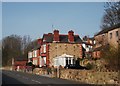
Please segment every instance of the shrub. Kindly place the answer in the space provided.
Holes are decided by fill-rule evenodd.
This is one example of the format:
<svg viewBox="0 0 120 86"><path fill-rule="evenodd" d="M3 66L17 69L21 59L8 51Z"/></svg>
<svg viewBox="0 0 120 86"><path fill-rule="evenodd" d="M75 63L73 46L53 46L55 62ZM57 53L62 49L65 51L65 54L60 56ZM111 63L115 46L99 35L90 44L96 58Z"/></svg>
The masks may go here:
<svg viewBox="0 0 120 86"><path fill-rule="evenodd" d="M86 69L91 70L89 69L93 69L93 65L89 63L87 63L86 68Z"/></svg>
<svg viewBox="0 0 120 86"><path fill-rule="evenodd" d="M107 63L106 67L107 65L107 69L114 70L120 70L120 66L119 68L120 64L119 61L120 63L120 46L117 47L119 48L117 48L113 46L109 46L109 48L108 49L104 49L102 52L102 58L104 58Z"/></svg>

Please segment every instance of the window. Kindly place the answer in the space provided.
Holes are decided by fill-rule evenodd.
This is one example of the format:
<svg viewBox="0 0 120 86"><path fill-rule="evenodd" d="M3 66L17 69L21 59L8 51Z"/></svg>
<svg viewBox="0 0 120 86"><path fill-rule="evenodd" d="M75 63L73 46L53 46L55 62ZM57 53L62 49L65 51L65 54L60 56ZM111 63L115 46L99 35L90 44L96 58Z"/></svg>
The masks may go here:
<svg viewBox="0 0 120 86"><path fill-rule="evenodd" d="M112 37L112 33L110 33L110 40Z"/></svg>
<svg viewBox="0 0 120 86"><path fill-rule="evenodd" d="M35 50L34 53L34 57L37 57L37 50Z"/></svg>
<svg viewBox="0 0 120 86"><path fill-rule="evenodd" d="M116 31L116 37L118 37L118 31Z"/></svg>
<svg viewBox="0 0 120 86"><path fill-rule="evenodd" d="M47 44L43 45L43 53L46 53L46 45Z"/></svg>

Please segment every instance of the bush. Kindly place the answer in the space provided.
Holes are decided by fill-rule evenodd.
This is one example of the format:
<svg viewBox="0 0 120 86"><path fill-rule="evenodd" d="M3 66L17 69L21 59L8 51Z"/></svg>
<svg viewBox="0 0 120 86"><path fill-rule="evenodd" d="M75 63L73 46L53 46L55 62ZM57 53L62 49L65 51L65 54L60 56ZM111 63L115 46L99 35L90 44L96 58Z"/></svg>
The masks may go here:
<svg viewBox="0 0 120 86"><path fill-rule="evenodd" d="M106 69L115 70L120 70L120 66L119 68L120 64L119 61L120 63L120 46L117 47L119 48L117 48L113 46L109 46L109 48L108 49L104 49L102 53L102 58L104 58L107 63L106 67L108 68Z"/></svg>
<svg viewBox="0 0 120 86"><path fill-rule="evenodd" d="M86 69L91 70L89 69L93 69L93 65L89 63L87 63L86 68Z"/></svg>

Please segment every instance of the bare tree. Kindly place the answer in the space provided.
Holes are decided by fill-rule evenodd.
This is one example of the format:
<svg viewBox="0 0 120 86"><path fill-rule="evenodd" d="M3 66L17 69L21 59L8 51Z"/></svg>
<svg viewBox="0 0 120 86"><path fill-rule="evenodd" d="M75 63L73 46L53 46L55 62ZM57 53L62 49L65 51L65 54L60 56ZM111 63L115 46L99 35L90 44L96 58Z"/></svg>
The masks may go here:
<svg viewBox="0 0 120 86"><path fill-rule="evenodd" d="M104 11L104 15L102 19L101 29L105 29L110 27L114 27L112 26L116 25L120 23L120 2L106 2L104 8L105 8Z"/></svg>
<svg viewBox="0 0 120 86"><path fill-rule="evenodd" d="M13 58L17 57L21 55L21 37L16 35L12 35L10 36L9 36L3 39L2 42L2 62L3 66L6 65L11 65L11 62L12 58Z"/></svg>
<svg viewBox="0 0 120 86"><path fill-rule="evenodd" d="M22 57L26 59L27 59L28 51L32 50L36 45L37 47L37 40L31 41L31 40L30 36L23 36L23 37L15 35L11 35L11 36L6 37L3 39L2 40L2 65L4 66L11 65L12 59L13 58Z"/></svg>

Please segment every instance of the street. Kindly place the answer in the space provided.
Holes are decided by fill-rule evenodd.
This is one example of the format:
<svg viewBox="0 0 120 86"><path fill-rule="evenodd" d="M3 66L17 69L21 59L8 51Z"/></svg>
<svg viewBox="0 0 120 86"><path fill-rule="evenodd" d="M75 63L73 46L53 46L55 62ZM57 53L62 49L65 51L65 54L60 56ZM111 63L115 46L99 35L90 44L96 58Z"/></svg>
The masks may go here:
<svg viewBox="0 0 120 86"><path fill-rule="evenodd" d="M15 84L22 85L33 85L42 84L40 86L44 84L44 85L51 86L56 86L57 84L61 84L62 86L65 85L66 86L68 84L69 85L73 85L74 83L75 86L79 86L80 84L84 84L82 83L81 83L73 81L63 79L55 78L51 78L43 76L31 74L21 72L13 71L3 70L2 73L2 85L11 85Z"/></svg>

